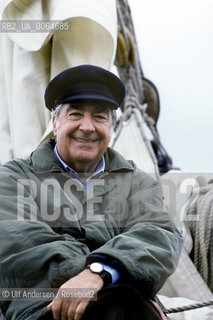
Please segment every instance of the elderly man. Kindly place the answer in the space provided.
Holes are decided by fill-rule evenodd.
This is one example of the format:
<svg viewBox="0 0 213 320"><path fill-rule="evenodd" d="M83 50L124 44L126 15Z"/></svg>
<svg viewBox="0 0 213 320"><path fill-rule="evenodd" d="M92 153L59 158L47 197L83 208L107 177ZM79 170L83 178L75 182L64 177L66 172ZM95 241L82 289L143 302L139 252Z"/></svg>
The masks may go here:
<svg viewBox="0 0 213 320"><path fill-rule="evenodd" d="M0 304L5 318L29 320L34 319L81 320L164 319L163 313L154 300L156 294L168 277L176 268L181 248L182 239L163 207L159 184L148 175L138 169L132 161L126 161L120 154L108 147L115 117L115 111L123 102L125 95L125 88L120 79L110 72L95 66L83 65L63 71L50 82L45 93L45 101L47 108L53 111L53 130L55 137L43 143L26 159L17 159L9 162L0 168L0 212L1 222L0 231L1 243L0 270L1 288L60 288L56 297L51 301L47 299L29 299L21 300L13 296ZM86 298L79 295L77 299L70 298L65 299L61 293L77 290L97 292L97 299Z"/></svg>

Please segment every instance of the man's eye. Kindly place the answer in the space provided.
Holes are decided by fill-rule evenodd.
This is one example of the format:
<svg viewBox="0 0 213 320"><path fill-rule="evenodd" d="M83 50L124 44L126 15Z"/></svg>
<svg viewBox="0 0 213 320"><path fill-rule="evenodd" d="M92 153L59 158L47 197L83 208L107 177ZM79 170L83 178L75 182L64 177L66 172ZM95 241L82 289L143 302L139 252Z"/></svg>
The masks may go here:
<svg viewBox="0 0 213 320"><path fill-rule="evenodd" d="M99 114L95 114L95 118L99 121L106 121L107 120L107 116Z"/></svg>
<svg viewBox="0 0 213 320"><path fill-rule="evenodd" d="M78 112L72 112L68 114L69 117L78 118L76 117L81 117L82 114Z"/></svg>

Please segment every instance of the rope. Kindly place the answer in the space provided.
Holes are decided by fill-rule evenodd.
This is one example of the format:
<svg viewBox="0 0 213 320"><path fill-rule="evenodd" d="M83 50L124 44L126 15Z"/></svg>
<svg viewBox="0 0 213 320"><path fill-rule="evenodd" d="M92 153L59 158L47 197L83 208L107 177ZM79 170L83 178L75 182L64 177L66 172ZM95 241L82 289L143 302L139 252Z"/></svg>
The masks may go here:
<svg viewBox="0 0 213 320"><path fill-rule="evenodd" d="M124 58L119 59L121 52L117 53L116 63L121 80L126 84L127 89L127 93L124 105L123 115L119 118L115 132L114 140L112 146L114 146L119 137L123 128L124 121L128 121L132 115L134 115L142 137L144 141L151 159L152 159L154 166L155 173L157 178L159 178L158 165L153 151L150 142L146 137L146 135L142 127L141 116L148 125L148 116L145 111L143 104L144 100L144 96L142 84L142 80L143 74L136 42L136 38L133 25L130 8L128 4L128 0L117 0L118 23L119 27L119 35L118 39L122 40L120 39L122 34L126 42L126 46L123 45L123 39L122 42L122 48L125 48ZM138 114L139 111L141 115ZM132 52L134 49L134 53ZM139 110L136 112L135 110ZM118 44L119 47L119 41Z"/></svg>
<svg viewBox="0 0 213 320"><path fill-rule="evenodd" d="M116 62L118 68L119 74L121 78L127 87L127 94L132 94L138 97L138 101L142 104L144 99L142 87L142 78L143 74L141 66L140 61L139 55L136 43L136 38L133 25L130 8L128 4L128 0L117 0L118 24L121 32L125 40L126 44L126 50L130 51L132 49L131 40L134 44L134 57L132 64L128 65L128 63L125 65L120 64L117 59ZM128 33L130 33L132 37L128 37ZM127 56L131 55L127 52Z"/></svg>
<svg viewBox="0 0 213 320"><path fill-rule="evenodd" d="M117 121L116 126L114 138L112 144L111 148L112 147L113 148L115 144L118 139L123 128L124 123L126 120L127 122L130 117L131 117L132 113L132 109L131 104L128 108L127 107L121 116L120 115L118 122Z"/></svg>
<svg viewBox="0 0 213 320"><path fill-rule="evenodd" d="M157 161L152 148L151 146L152 145L148 143L149 141L146 137L146 135L143 129L142 123L141 123L143 118L141 116L139 110L135 108L133 110L138 127L140 131L144 141L146 143L149 154L154 164L155 173L157 178L159 179L158 169L156 169L157 167ZM160 185L161 187L161 184Z"/></svg>
<svg viewBox="0 0 213 320"><path fill-rule="evenodd" d="M127 44L125 39L121 31L122 30L118 30L117 47L117 51L116 55L120 65L123 66L128 66L132 64L134 62L135 58L134 40L131 33L130 33L129 29L125 27L125 34L128 38L128 44ZM129 43L129 47L128 49L128 45Z"/></svg>
<svg viewBox="0 0 213 320"><path fill-rule="evenodd" d="M127 88L127 93L123 110L128 109L132 111L136 108L139 110L146 124L153 136L155 142L165 159L171 160L161 142L159 134L158 134L154 120L150 117L146 111L146 107L143 86L143 73L140 61L135 32L128 0L117 0L118 28L118 37L116 59L115 63L116 65L121 79L125 84ZM156 166L155 171L157 172L157 176L159 175L158 164L153 153L153 150L150 141L142 135L151 158L154 159L154 166ZM113 143L114 146L122 130L125 116L119 119L115 134L115 140ZM140 131L143 135L143 129L140 128Z"/></svg>
<svg viewBox="0 0 213 320"><path fill-rule="evenodd" d="M205 302L193 304L185 306L174 308L167 309L166 314L182 312L196 309L206 307L212 305L213 305L213 300L210 300Z"/></svg>
<svg viewBox="0 0 213 320"><path fill-rule="evenodd" d="M118 138L123 128L124 121L128 121L132 114L134 115L139 129L148 151L158 174L157 166L157 162L150 144L143 129L142 122L144 120L151 132L156 142L166 156L168 156L166 151L162 144L153 119L147 114L144 105L143 82L142 84L143 73L140 62L135 33L130 10L128 3L128 0L117 0L118 23L119 27L118 38L118 48L116 58L116 63L121 80L126 84L127 90L127 95L125 101L123 114L118 121L113 144L114 145ZM198 269L200 265L200 269L205 280L208 274L208 265L207 257L211 234L211 227L213 220L213 214L210 218L207 214L213 207L212 202L204 200L205 201L198 204L196 209L198 212L202 211L202 217L200 220L201 224L196 226L196 238L195 236L196 250L195 258ZM208 302L200 303L174 309L169 309L167 313L179 312L207 306L213 304L213 300ZM206 193L202 189L201 194ZM208 224L209 219L211 223Z"/></svg>
<svg viewBox="0 0 213 320"><path fill-rule="evenodd" d="M160 137L156 129L155 124L152 118L148 116L144 107L144 97L142 80L143 74L141 66L131 14L131 12L128 4L128 0L117 0L118 23L119 27L118 42L118 46L121 46L120 51L117 51L116 63L121 80L126 84L127 90L127 96L125 101L123 114L118 121L113 144L114 145L118 138L123 128L124 121L127 121L133 113L134 115L142 137L145 142L148 151L154 164L156 165L156 160L149 142L146 138L146 134L143 132L142 119L144 120L151 132L156 142L166 156L167 153L161 142ZM195 230L195 265L200 270L205 281L208 277L208 262L207 258L211 235L211 228L213 221L213 215L208 214L213 208L212 200L209 198L213 199L213 193L207 197L208 200L204 199L206 193L203 188L200 194L204 196L196 205L196 207L190 208L189 213L191 215L194 211L201 212L199 224L196 225ZM207 306L213 304L213 300L208 302L200 303L174 309L169 309L167 313L179 312Z"/></svg>
<svg viewBox="0 0 213 320"><path fill-rule="evenodd" d="M209 274L211 274L211 270L209 270L209 266L208 257L210 247L211 239L211 234L213 223L213 183L211 182L206 186L200 188L199 195L196 202L194 202L192 206L188 209L187 216L197 216L197 219L192 219L197 221L190 222L190 229L192 233L194 240L194 263L197 269L207 284L209 283Z"/></svg>

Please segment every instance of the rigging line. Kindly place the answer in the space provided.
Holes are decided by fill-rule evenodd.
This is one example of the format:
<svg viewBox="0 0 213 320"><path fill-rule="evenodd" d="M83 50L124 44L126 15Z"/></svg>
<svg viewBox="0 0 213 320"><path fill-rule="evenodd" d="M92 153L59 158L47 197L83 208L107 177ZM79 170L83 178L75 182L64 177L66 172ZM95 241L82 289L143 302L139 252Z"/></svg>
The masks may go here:
<svg viewBox="0 0 213 320"><path fill-rule="evenodd" d="M153 162L154 166L155 173L156 177L160 183L160 180L158 168L157 160L154 154L153 150L149 141L146 137L145 133L143 129L142 123L144 119L142 117L140 110L138 108L134 108L133 111L137 124L142 136L145 143L150 156ZM160 185L162 189L161 182L160 184Z"/></svg>
<svg viewBox="0 0 213 320"><path fill-rule="evenodd" d="M213 300L207 300L209 301L193 304L180 307L167 309L166 314L175 313L183 312L185 311L194 310L200 308L207 307L213 305Z"/></svg>
<svg viewBox="0 0 213 320"><path fill-rule="evenodd" d="M133 37L134 43L135 58L134 61L131 66L127 67L124 67L118 66L119 73L121 73L121 77L124 77L126 80L130 78L134 79L136 91L139 97L139 101L143 104L144 96L143 97L142 83L141 85L143 75L141 66L137 47L136 43L136 39L131 14L130 8L127 0L117 0L118 16L118 21L124 37L126 39L127 37L127 43L126 44L128 49L129 47L129 42L126 33L125 29L126 25L129 30L130 30Z"/></svg>
<svg viewBox="0 0 213 320"><path fill-rule="evenodd" d="M196 267L201 274L206 283L208 284L209 272L208 255L210 246L211 238L211 230L213 223L213 216L212 212L213 206L213 190L212 183L209 183L207 186L200 188L199 196L194 206L189 209L188 213L197 214L199 213L199 218L194 227L195 231L193 229L191 230L194 237L195 244L194 247L194 263Z"/></svg>
<svg viewBox="0 0 213 320"><path fill-rule="evenodd" d="M145 108L145 103L143 85L143 71L141 66L139 53L136 38L131 12L128 2L128 0L117 0L117 5L118 25L123 36L124 42L126 41L126 45L122 43L122 48L120 48L124 57L123 61L119 61L118 56L117 57L116 64L121 80L126 84L127 90L126 101L130 95L130 97L135 97L135 105L132 105L132 110L136 107L141 113L141 115L154 137L156 142L160 148L163 153L165 158L170 159L167 152L163 146L161 142L159 134L151 117L149 117ZM131 49L134 51L134 58L130 64L129 56ZM125 102L124 109L128 108L129 104ZM116 140L118 137L121 132L120 129L117 136L116 134ZM150 147L147 142L148 151ZM157 164L154 161L154 166ZM131 33L131 36L128 34Z"/></svg>

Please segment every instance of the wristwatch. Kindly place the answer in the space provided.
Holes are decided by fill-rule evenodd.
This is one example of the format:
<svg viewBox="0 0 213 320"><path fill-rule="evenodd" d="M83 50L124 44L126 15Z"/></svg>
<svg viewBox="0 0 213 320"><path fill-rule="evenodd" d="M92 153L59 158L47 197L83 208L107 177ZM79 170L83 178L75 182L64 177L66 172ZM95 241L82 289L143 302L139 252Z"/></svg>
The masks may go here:
<svg viewBox="0 0 213 320"><path fill-rule="evenodd" d="M104 287L112 283L112 278L110 273L105 270L104 271L104 267L101 263L95 262L92 263L86 267L89 268L92 273L95 273L100 275L103 280L104 284Z"/></svg>

